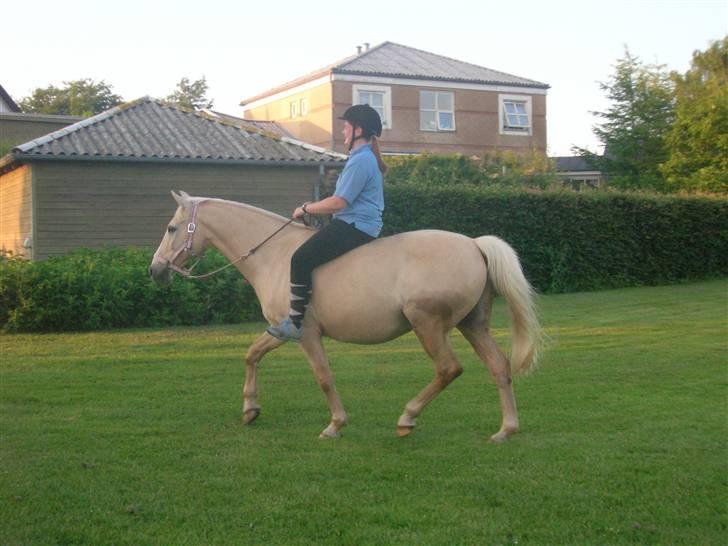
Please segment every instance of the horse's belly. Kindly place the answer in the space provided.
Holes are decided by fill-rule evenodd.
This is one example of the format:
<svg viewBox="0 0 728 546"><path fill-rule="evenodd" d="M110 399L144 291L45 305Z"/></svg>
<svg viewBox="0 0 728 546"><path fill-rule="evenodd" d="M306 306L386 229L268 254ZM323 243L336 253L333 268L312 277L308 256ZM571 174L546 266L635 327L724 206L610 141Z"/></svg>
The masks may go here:
<svg viewBox="0 0 728 546"><path fill-rule="evenodd" d="M327 275L322 275L321 283L314 283L312 305L316 319L325 335L341 341L361 343L376 343L393 339L407 332L411 327L402 311L401 303L387 287L393 286L395 279L379 271L365 278L360 275L355 275L345 281L341 279L327 283Z"/></svg>
<svg viewBox="0 0 728 546"><path fill-rule="evenodd" d="M481 253L468 237L441 232L418 232L405 236L400 236L367 244L315 271L312 307L313 313L324 334L338 340L362 343L375 343L392 339L410 330L412 326L406 315L408 309L441 314L447 326L455 326L477 303L485 286L486 274L485 263Z"/></svg>

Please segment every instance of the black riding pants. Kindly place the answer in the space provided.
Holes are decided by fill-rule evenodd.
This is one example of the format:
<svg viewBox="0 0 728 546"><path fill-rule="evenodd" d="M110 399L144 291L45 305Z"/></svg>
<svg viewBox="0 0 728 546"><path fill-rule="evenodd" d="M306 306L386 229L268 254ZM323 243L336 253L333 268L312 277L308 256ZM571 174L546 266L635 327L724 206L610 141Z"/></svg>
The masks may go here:
<svg viewBox="0 0 728 546"><path fill-rule="evenodd" d="M328 262L342 255L355 248L376 239L345 221L334 219L326 226L301 245L291 258L291 281L293 285L305 286L309 291L312 285L312 273L315 268Z"/></svg>

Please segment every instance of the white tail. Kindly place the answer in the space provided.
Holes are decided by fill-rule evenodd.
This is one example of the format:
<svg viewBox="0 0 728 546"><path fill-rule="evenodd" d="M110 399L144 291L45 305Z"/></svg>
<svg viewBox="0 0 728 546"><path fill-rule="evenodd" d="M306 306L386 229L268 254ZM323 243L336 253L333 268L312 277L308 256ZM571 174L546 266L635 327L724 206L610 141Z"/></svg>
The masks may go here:
<svg viewBox="0 0 728 546"><path fill-rule="evenodd" d="M541 332L534 302L534 291L524 275L517 254L510 245L495 236L482 236L474 240L487 260L488 276L497 292L506 299L511 315L512 344L511 367L513 371L527 372L537 364L539 347L541 342Z"/></svg>

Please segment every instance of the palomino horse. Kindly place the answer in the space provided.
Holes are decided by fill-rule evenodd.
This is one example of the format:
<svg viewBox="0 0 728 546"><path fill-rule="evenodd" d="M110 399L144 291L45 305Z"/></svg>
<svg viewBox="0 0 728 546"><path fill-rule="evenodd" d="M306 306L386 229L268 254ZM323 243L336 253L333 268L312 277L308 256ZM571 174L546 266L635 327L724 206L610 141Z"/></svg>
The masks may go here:
<svg viewBox="0 0 728 546"><path fill-rule="evenodd" d="M451 232L424 230L383 237L350 252L315 270L312 300L304 318L301 346L328 401L332 421L319 436L323 438L337 437L348 421L321 341L323 336L350 343L369 344L386 342L412 330L434 363L435 379L407 404L396 426L401 437L413 431L418 415L448 384L461 374L462 368L449 344L449 331L458 328L490 370L498 389L502 412L501 429L490 438L497 443L517 432L519 424L511 377L511 371L526 371L535 364L540 331L533 303L533 293L512 247L496 237L485 236L474 239ZM202 254L206 247L215 247L233 263L254 288L267 321L277 323L288 315L290 260L293 253L315 230L293 223L276 214L244 204L216 199L198 198L172 193L179 206L150 265L150 275L159 283L169 282L172 270L190 275L183 266L190 256ZM247 351L245 381L243 389L243 423L248 424L258 417L261 409L257 402L256 369L263 356L283 343L264 332ZM505 297L511 313L513 348L510 364L490 334L489 322L493 300L497 292Z"/></svg>

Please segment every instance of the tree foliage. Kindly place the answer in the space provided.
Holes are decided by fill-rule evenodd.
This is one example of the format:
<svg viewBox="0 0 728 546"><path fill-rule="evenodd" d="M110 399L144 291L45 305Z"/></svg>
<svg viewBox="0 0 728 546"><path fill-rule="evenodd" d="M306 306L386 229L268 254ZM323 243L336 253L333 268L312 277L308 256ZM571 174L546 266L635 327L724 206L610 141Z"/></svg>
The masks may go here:
<svg viewBox="0 0 728 546"><path fill-rule="evenodd" d="M675 84L675 121L667 138L668 160L660 167L671 189L722 192L728 192L728 37L715 42L704 52L698 51L694 52L690 69L683 75L672 73Z"/></svg>
<svg viewBox="0 0 728 546"><path fill-rule="evenodd" d="M175 89L165 100L169 103L173 105L192 110L197 110L205 108L211 108L214 102L206 97L208 87L205 76L192 82L187 77L183 77L177 85Z"/></svg>
<svg viewBox="0 0 728 546"><path fill-rule="evenodd" d="M394 185L404 183L433 187L449 187L462 185L481 187L511 187L544 188L548 187L557 181L554 162L547 157L543 152L534 149L526 151L514 151L492 150L484 152L480 158L473 158L459 154L424 154L413 156L395 156L385 158L389 168L385 178L386 183Z"/></svg>
<svg viewBox="0 0 728 546"><path fill-rule="evenodd" d="M664 189L664 181L658 166L668 159L666 140L671 128L674 115L673 96L673 82L662 65L645 65L625 48L625 55L615 64L615 72L609 81L599 84L612 104L605 112L594 112L602 121L594 127L594 133L604 146L605 154L599 155L580 147L575 149L587 162L607 175L611 186L626 189L648 188L653 189Z"/></svg>
<svg viewBox="0 0 728 546"><path fill-rule="evenodd" d="M19 104L22 112L80 116L88 117L104 111L123 102L122 97L113 93L111 86L103 81L97 82L87 78L71 81L63 82L64 87L56 87L50 84L47 88L36 88L31 95L22 99Z"/></svg>

